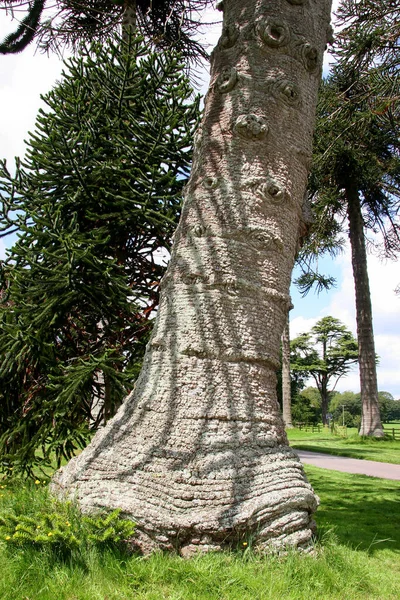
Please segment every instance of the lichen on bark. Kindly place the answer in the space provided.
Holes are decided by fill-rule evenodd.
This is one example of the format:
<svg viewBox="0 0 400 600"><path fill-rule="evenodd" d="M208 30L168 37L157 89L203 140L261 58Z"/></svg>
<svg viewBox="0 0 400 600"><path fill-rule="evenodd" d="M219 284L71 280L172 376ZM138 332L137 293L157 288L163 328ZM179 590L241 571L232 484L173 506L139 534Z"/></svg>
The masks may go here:
<svg viewBox="0 0 400 600"><path fill-rule="evenodd" d="M61 496L76 497L84 510L121 508L125 515L137 521L138 546L176 548L186 555L194 548L213 549L251 537L259 547L310 546L317 500L294 451L289 448L276 397L276 370L279 364L280 339L290 302L288 290L298 242L308 170L319 76L330 13L330 0L285 1L224 0L224 37L213 53L211 79L202 126L196 138L195 158L168 270L162 283L159 311L140 376L133 391L114 418L95 437L86 450L55 475L51 490ZM307 68L288 41L286 45L260 43L257 23L267 14L271 23L285 21L285 27L313 43L319 68ZM279 31L270 26L269 35L280 37Z"/></svg>

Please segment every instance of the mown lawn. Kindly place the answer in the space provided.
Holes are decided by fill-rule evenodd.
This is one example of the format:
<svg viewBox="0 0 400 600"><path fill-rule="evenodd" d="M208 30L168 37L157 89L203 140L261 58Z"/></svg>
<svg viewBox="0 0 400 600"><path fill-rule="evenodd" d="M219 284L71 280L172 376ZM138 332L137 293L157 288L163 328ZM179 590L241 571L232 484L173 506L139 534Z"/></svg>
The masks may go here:
<svg viewBox="0 0 400 600"><path fill-rule="evenodd" d="M320 452L341 456L398 464L400 464L400 440L365 438L358 436L356 429L348 429L348 438L343 438L332 434L329 429L323 429L319 432L312 433L296 429L291 429L287 431L289 440L291 446L298 449Z"/></svg>
<svg viewBox="0 0 400 600"><path fill-rule="evenodd" d="M321 500L321 505L317 513L318 534L314 557L295 553L282 557L263 557L254 553L250 545L244 549L185 560L173 555L158 554L148 558L130 556L120 549L88 546L63 554L47 548L13 547L7 539L0 540L0 599L5 600L299 600L398 600L400 575L400 483L334 472L307 466L306 472ZM33 484L14 486L7 484L0 491L0 514L11 513L35 516L46 511L51 504L45 484ZM79 515L67 508L73 527L79 531Z"/></svg>

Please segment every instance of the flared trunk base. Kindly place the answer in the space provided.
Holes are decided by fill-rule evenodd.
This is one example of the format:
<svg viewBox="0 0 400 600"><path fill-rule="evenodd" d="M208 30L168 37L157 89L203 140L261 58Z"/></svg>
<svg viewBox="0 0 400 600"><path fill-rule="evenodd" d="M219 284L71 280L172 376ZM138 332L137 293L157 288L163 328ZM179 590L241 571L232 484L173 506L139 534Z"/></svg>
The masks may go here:
<svg viewBox="0 0 400 600"><path fill-rule="evenodd" d="M382 426L369 426L365 425L365 426L362 424L359 431L359 435L361 436L365 436L379 438L383 438L385 435Z"/></svg>
<svg viewBox="0 0 400 600"><path fill-rule="evenodd" d="M296 454L288 446L261 450L250 460L245 448L236 453L201 453L182 470L165 470L165 459L152 459L145 468L133 470L128 465L116 464L103 458L101 466L94 458L92 467L85 461L85 471L81 469L80 456L70 462L67 470L60 469L52 481L51 490L59 498L76 500L85 513L120 508L123 515L137 524L137 537L131 541L132 547L145 554L157 550L174 550L186 557L199 552L249 545L271 551L285 550L290 547L310 549L315 524L311 517L317 506L318 500L305 478L302 466Z"/></svg>

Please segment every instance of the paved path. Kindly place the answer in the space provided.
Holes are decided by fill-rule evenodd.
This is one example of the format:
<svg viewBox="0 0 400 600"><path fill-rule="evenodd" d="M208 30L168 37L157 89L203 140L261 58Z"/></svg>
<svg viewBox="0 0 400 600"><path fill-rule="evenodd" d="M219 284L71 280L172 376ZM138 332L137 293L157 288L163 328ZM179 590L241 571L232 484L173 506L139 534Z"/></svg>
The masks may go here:
<svg viewBox="0 0 400 600"><path fill-rule="evenodd" d="M361 474L381 478L395 480L400 480L400 465L388 463L335 456L327 454L294 449L303 463L327 469L356 474Z"/></svg>

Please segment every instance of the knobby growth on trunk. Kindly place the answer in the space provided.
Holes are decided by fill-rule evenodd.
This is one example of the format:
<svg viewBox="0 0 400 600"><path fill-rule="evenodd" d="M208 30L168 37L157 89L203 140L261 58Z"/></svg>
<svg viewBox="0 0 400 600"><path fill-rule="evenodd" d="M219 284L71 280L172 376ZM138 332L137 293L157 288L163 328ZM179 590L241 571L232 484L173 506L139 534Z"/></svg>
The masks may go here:
<svg viewBox="0 0 400 600"><path fill-rule="evenodd" d="M199 548L216 548L254 536L258 545L278 548L292 545L309 548L317 501L295 453L289 448L276 397L276 371L279 365L280 340L290 303L289 284L301 227L302 207L310 160L316 100L330 13L330 0L274 0L269 2L225 0L222 36L212 56L211 81L202 125L196 136L194 165L186 191L181 220L176 232L171 261L161 285L160 310L135 389L114 418L96 436L88 448L55 476L52 489L59 495L77 497L84 510L119 507L138 524L138 546L179 549L185 556Z"/></svg>

